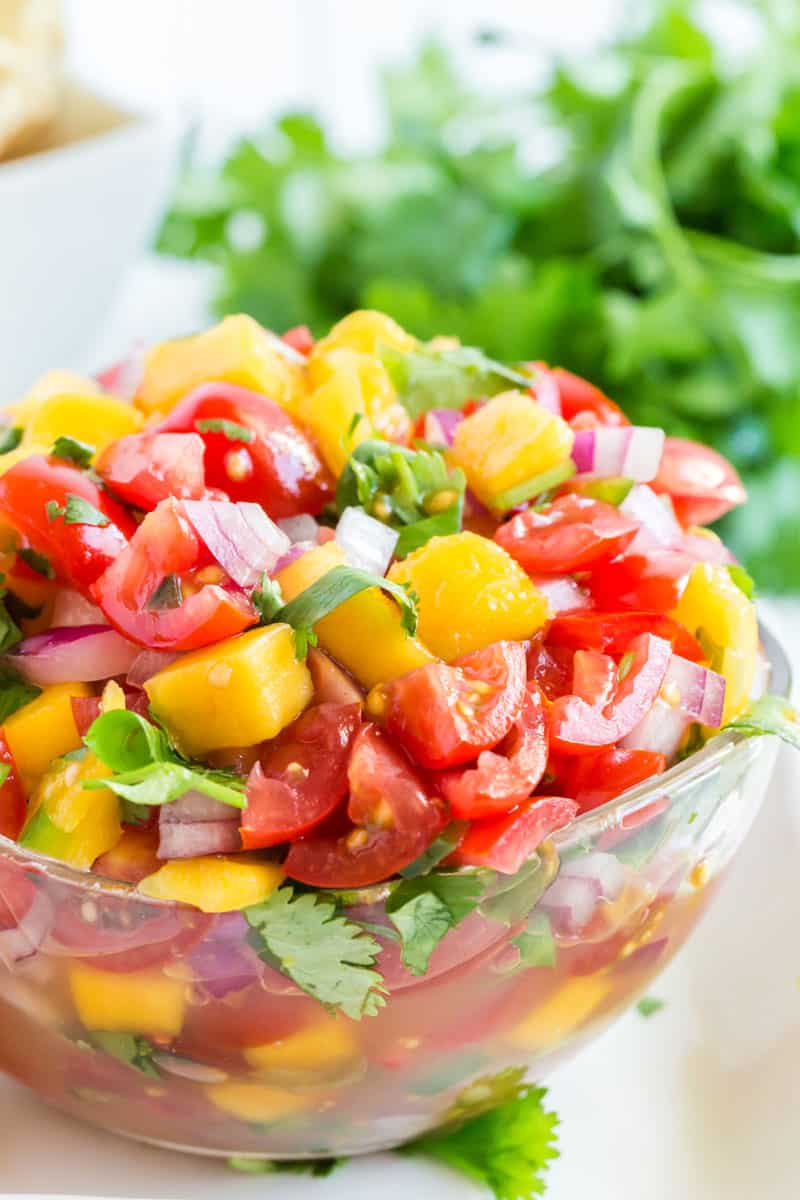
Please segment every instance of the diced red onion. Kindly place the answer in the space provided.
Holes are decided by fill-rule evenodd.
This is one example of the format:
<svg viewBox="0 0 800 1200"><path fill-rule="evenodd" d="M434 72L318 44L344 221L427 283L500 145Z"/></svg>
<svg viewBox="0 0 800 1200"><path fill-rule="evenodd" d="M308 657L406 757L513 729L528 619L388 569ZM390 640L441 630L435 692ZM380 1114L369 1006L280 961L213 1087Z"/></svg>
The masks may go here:
<svg viewBox="0 0 800 1200"><path fill-rule="evenodd" d="M192 858L207 855L236 852L241 850L241 838L239 832L238 819L221 821L205 821L193 823L176 822L159 824L159 844L157 858L167 860Z"/></svg>
<svg viewBox="0 0 800 1200"><path fill-rule="evenodd" d="M623 890L626 880L626 869L616 856L600 851L590 853L573 858L562 864L559 877L566 879L575 879L580 878L592 881L596 889L597 898L609 901L615 901Z"/></svg>
<svg viewBox="0 0 800 1200"><path fill-rule="evenodd" d="M232 503L227 501L201 500L182 502L187 518L214 558L236 584L245 589L255 588L265 570L268 574L289 548L291 539L270 520L259 504L247 502Z"/></svg>
<svg viewBox="0 0 800 1200"><path fill-rule="evenodd" d="M106 625L86 625L56 628L26 639L17 646L8 658L27 680L41 688L67 682L90 682L103 680L119 675L125 675L140 652L139 648Z"/></svg>
<svg viewBox="0 0 800 1200"><path fill-rule="evenodd" d="M136 342L123 359L98 373L96 377L97 381L104 390L125 401L131 401L139 387L143 374L147 350L144 343Z"/></svg>
<svg viewBox="0 0 800 1200"><path fill-rule="evenodd" d="M148 649L144 649L135 658L127 674L126 681L133 687L141 687L153 676L181 657L180 653Z"/></svg>
<svg viewBox="0 0 800 1200"><path fill-rule="evenodd" d="M45 940L52 925L54 913L52 904L41 888L37 888L27 911L14 928L0 930L0 961L8 968L33 956Z"/></svg>
<svg viewBox="0 0 800 1200"><path fill-rule="evenodd" d="M480 502L471 489L467 488L465 492L464 501L464 518L490 517L489 509Z"/></svg>
<svg viewBox="0 0 800 1200"><path fill-rule="evenodd" d="M384 575L392 558L398 538L398 532L367 514L357 507L347 507L342 514L336 528L336 541L343 550L351 566L363 569L379 576Z"/></svg>
<svg viewBox="0 0 800 1200"><path fill-rule="evenodd" d="M620 742L621 747L628 749L642 749L664 754L668 761L672 760L680 747L691 720L682 709L672 706L659 697L646 715Z"/></svg>
<svg viewBox="0 0 800 1200"><path fill-rule="evenodd" d="M640 522L644 530L650 534L660 545L671 548L677 547L683 542L684 534L670 507L648 486L641 484L633 487L619 506L619 511ZM629 549L636 548L635 541Z"/></svg>
<svg viewBox="0 0 800 1200"><path fill-rule="evenodd" d="M538 590L546 596L552 613L556 614L572 610L590 608L592 604L591 597L587 590L581 587L574 578L569 576L559 577L534 576L533 581Z"/></svg>
<svg viewBox="0 0 800 1200"><path fill-rule="evenodd" d="M562 416L562 409L561 398L557 382L551 371L538 368L534 363L533 367L534 377L532 388L536 401L544 408L558 416Z"/></svg>
<svg viewBox="0 0 800 1200"><path fill-rule="evenodd" d="M448 409L430 411L426 414L423 432L424 440L432 445L452 446L456 429L464 418L460 411Z"/></svg>
<svg viewBox="0 0 800 1200"><path fill-rule="evenodd" d="M594 429L576 431L572 456L579 472L595 472L602 476L623 476L638 482L648 482L656 477L661 460L665 441L665 431L654 427L624 426L599 426Z"/></svg>
<svg viewBox="0 0 800 1200"><path fill-rule="evenodd" d="M163 805L160 809L160 824L215 822L229 820L237 821L240 817L237 809L196 790L190 790L171 803Z"/></svg>
<svg viewBox="0 0 800 1200"><path fill-rule="evenodd" d="M735 564L737 560L720 539L713 536L708 536L697 534L685 533L683 540L683 549L694 558L700 561L720 565Z"/></svg>
<svg viewBox="0 0 800 1200"><path fill-rule="evenodd" d="M240 991L255 982L259 978L260 965L257 959L248 948L243 937L237 942L213 938L207 938L190 952L188 959L194 977L214 998L221 998L232 992Z"/></svg>
<svg viewBox="0 0 800 1200"><path fill-rule="evenodd" d="M301 514L278 520L277 527L286 534L292 544L303 542L316 543L319 527L317 521L309 514Z"/></svg>
<svg viewBox="0 0 800 1200"><path fill-rule="evenodd" d="M155 1066L167 1074L187 1079L193 1082L204 1084L212 1084L224 1082L228 1077L228 1073L218 1068L175 1055L163 1052L158 1052L152 1055L152 1060Z"/></svg>
<svg viewBox="0 0 800 1200"><path fill-rule="evenodd" d="M596 881L592 878L559 876L540 899L539 904L549 917L553 931L558 936L575 936L587 927L595 911L598 901L598 891Z"/></svg>
<svg viewBox="0 0 800 1200"><path fill-rule="evenodd" d="M276 575L282 570L310 550L314 548L314 544L306 542L299 542L291 545L286 553L282 555L275 565L272 570L272 574Z"/></svg>
<svg viewBox="0 0 800 1200"><path fill-rule="evenodd" d="M61 627L95 625L108 625L103 612L79 593L70 589L64 588L59 590L55 598L51 622L52 627Z"/></svg>
<svg viewBox="0 0 800 1200"><path fill-rule="evenodd" d="M663 682L661 692L665 701L679 707L687 716L706 725L718 727L721 723L726 687L726 682L723 676L694 662L673 654Z"/></svg>

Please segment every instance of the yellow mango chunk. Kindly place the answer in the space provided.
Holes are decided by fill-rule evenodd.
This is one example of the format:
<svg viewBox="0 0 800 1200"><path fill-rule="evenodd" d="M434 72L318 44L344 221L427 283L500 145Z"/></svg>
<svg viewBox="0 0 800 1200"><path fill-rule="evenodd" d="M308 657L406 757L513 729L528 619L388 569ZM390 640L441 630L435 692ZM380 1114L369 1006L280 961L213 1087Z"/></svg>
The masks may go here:
<svg viewBox="0 0 800 1200"><path fill-rule="evenodd" d="M308 367L309 384L312 389L319 388L336 376L344 374L356 375L360 388L363 405L355 410L365 413L376 436L388 440L408 444L412 430L412 422L405 408L397 399L396 391L386 369L379 359L369 354L346 348L335 348L323 353L312 354ZM320 402L309 401L306 405L307 410Z"/></svg>
<svg viewBox="0 0 800 1200"><path fill-rule="evenodd" d="M149 679L145 686L153 710L172 735L184 754L190 757L202 757L213 750L227 747L252 745L274 737L301 713L312 698L313 686L307 666L296 659L294 633L289 625L275 624L250 631L187 654Z"/></svg>
<svg viewBox="0 0 800 1200"><path fill-rule="evenodd" d="M419 636L436 656L449 660L501 640L521 640L529 637L548 620L549 610L547 600L517 563L496 543L475 533L464 532L444 537L435 537L401 562L394 563L388 574L393 581L410 585L419 598Z"/></svg>
<svg viewBox="0 0 800 1200"><path fill-rule="evenodd" d="M102 451L113 441L139 430L142 424L141 414L131 405L112 396L101 394L81 394L72 392L53 395L41 400L30 414L22 443L31 454L34 446L47 446L48 453L59 436L69 436L87 443Z"/></svg>
<svg viewBox="0 0 800 1200"><path fill-rule="evenodd" d="M79 870L89 870L97 859L115 849L122 835L120 802L112 792L104 789L85 793L90 797L91 808L85 818L70 832L66 832L55 825L43 807L39 807L30 818L19 839L22 846L63 862Z"/></svg>
<svg viewBox="0 0 800 1200"><path fill-rule="evenodd" d="M757 619L754 605L732 580L725 566L701 562L694 565L685 589L672 615L698 638L709 656L711 668L723 675L726 681L723 725L735 718L748 706L756 669L759 645Z"/></svg>
<svg viewBox="0 0 800 1200"><path fill-rule="evenodd" d="M375 310L357 310L350 313L333 326L328 335L315 344L310 359L326 354L333 349L345 348L376 356L382 346L402 351L410 351L418 344L416 339L404 331L398 323L385 314Z"/></svg>
<svg viewBox="0 0 800 1200"><path fill-rule="evenodd" d="M13 405L10 409L14 422L25 426L43 399L62 394L74 393L83 395L101 392L99 384L92 378L67 369L52 369L45 372L33 385L23 399Z"/></svg>
<svg viewBox="0 0 800 1200"><path fill-rule="evenodd" d="M86 684L77 682L55 685L44 689L40 695L9 717L4 724L3 729L26 791L30 791L54 760L80 746L81 740L74 719L70 700L72 696L90 696L91 690Z"/></svg>
<svg viewBox="0 0 800 1200"><path fill-rule="evenodd" d="M249 316L235 315L228 317L212 328L194 336L163 343L153 348L146 357L143 377L136 395L136 404L146 413L166 413L188 392L205 382L224 381L264 394L294 414L299 400L305 390L303 367L291 362L276 346L276 338Z"/></svg>
<svg viewBox="0 0 800 1200"><path fill-rule="evenodd" d="M87 1030L176 1037L181 1031L186 1003L186 982L170 978L158 970L131 972L116 972L104 971L77 961L68 968L70 989L78 1017Z"/></svg>
<svg viewBox="0 0 800 1200"><path fill-rule="evenodd" d="M594 1014L610 993L613 984L608 978L596 975L572 978L541 1002L537 999L530 1014L515 1026L507 1038L515 1045L528 1050L549 1050L577 1031Z"/></svg>
<svg viewBox="0 0 800 1200"><path fill-rule="evenodd" d="M331 1017L278 1041L245 1049L243 1053L249 1064L266 1077L290 1082L305 1082L333 1077L356 1061L359 1056L359 1045L350 1025L341 1019Z"/></svg>
<svg viewBox="0 0 800 1200"><path fill-rule="evenodd" d="M397 677L433 660L433 654L415 637L411 637L402 626L400 611L396 603L377 588L370 588L352 597L314 625L320 645L352 673L365 688ZM283 569L277 576L284 598L288 602L334 567L346 563L344 551L334 542L329 542L306 553Z"/></svg>
<svg viewBox="0 0 800 1200"><path fill-rule="evenodd" d="M569 461L575 434L567 423L522 392L509 391L497 395L457 426L453 445L448 457L452 464L460 466L465 472L469 486L485 505L491 508L498 496Z"/></svg>
<svg viewBox="0 0 800 1200"><path fill-rule="evenodd" d="M358 373L354 370L344 370L331 375L329 379L303 400L300 409L300 420L312 436L325 463L337 477L341 473L352 451L375 432L366 414L366 403Z"/></svg>
<svg viewBox="0 0 800 1200"><path fill-rule="evenodd" d="M85 781L108 778L112 774L111 770L92 753L88 751L80 761L57 760L43 775L30 804L33 810L42 809L57 828L67 833L74 831L95 809L98 798L112 794L105 791L85 789L82 785Z"/></svg>
<svg viewBox="0 0 800 1200"><path fill-rule="evenodd" d="M206 1093L213 1104L222 1111L243 1121L255 1123L269 1123L301 1112L313 1103L312 1098L265 1085L246 1082L227 1081L222 1083L209 1085L206 1089Z"/></svg>
<svg viewBox="0 0 800 1200"><path fill-rule="evenodd" d="M219 913L238 910L265 901L283 881L284 873L279 865L242 856L230 857L205 856L192 859L171 861L139 883L138 890L148 897L189 904L207 913Z"/></svg>

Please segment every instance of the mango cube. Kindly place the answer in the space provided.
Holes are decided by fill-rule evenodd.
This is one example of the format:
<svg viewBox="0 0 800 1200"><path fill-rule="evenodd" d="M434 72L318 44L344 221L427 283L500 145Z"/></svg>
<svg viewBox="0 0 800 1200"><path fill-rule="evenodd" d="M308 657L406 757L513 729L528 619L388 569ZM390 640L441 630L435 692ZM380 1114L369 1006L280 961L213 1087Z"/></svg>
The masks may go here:
<svg viewBox="0 0 800 1200"><path fill-rule="evenodd" d="M275 338L248 315L236 315L228 317L210 329L194 336L163 343L151 350L146 359L143 377L136 398L137 405L146 413L166 413L187 393L201 384L212 381L225 381L264 394L292 413L305 389L303 368L289 361L275 344Z"/></svg>
<svg viewBox="0 0 800 1200"><path fill-rule="evenodd" d="M333 348L324 353L312 353L307 370L311 389L319 388L336 376L348 374L357 378L361 393L361 405L356 411L365 413L375 435L386 440L408 444L411 435L412 422L405 408L397 399L396 391L386 369L378 358L366 353L346 348ZM308 400L305 407L307 419L313 421L313 409L321 402Z"/></svg>
<svg viewBox="0 0 800 1200"><path fill-rule="evenodd" d="M73 717L71 697L89 696L92 692L86 684L78 682L49 686L41 694L9 717L4 724L3 729L26 791L30 792L38 780L45 773L53 759L58 758L81 745L81 740Z"/></svg>
<svg viewBox="0 0 800 1200"><path fill-rule="evenodd" d="M244 1056L251 1066L266 1077L299 1082L333 1077L357 1060L360 1048L351 1027L344 1019L331 1017L277 1041L244 1049Z"/></svg>
<svg viewBox="0 0 800 1200"><path fill-rule="evenodd" d="M186 1004L186 985L183 981L171 978L156 970L132 972L110 972L76 961L69 967L69 985L77 1014L86 1030L175 1037L181 1032Z"/></svg>
<svg viewBox="0 0 800 1200"><path fill-rule="evenodd" d="M586 976L571 979L543 1000L535 1000L532 1010L510 1033L509 1040L515 1045L528 1050L545 1051L555 1047L565 1039L578 1031L595 1013L610 993L613 985L608 978L601 976Z"/></svg>
<svg viewBox="0 0 800 1200"><path fill-rule="evenodd" d="M415 637L411 637L402 626L400 611L396 603L377 588L370 588L352 597L317 623L315 629L321 646L350 671L366 689L396 677L433 660L433 654ZM283 569L277 576L284 598L288 602L334 567L346 563L344 551L334 542L328 542L307 552Z"/></svg>
<svg viewBox="0 0 800 1200"><path fill-rule="evenodd" d="M36 452L36 447L44 445L50 450L58 436L69 436L90 444L100 452L114 440L138 431L142 423L141 415L132 405L109 395L71 392L49 396L41 400L30 413L25 429L23 443L29 453Z"/></svg>
<svg viewBox="0 0 800 1200"><path fill-rule="evenodd" d="M139 883L138 890L148 897L190 904L206 913L219 913L239 910L265 901L283 881L284 873L279 865L242 856L227 858L212 856L169 862Z"/></svg>
<svg viewBox="0 0 800 1200"><path fill-rule="evenodd" d="M273 1122L299 1113L310 1106L313 1101L311 1097L257 1083L228 1081L210 1085L206 1089L206 1093L211 1102L222 1111L248 1123L261 1124Z"/></svg>
<svg viewBox="0 0 800 1200"><path fill-rule="evenodd" d="M68 369L50 369L40 376L22 399L14 404L9 410L15 424L26 426L43 399L63 394L78 394L82 395L98 393L102 390L96 380L89 376L85 376Z"/></svg>
<svg viewBox="0 0 800 1200"><path fill-rule="evenodd" d="M357 310L348 314L332 327L328 335L316 343L311 355L311 360L334 349L344 348L375 356L382 346L406 352L412 350L417 344L417 340L403 330L401 326L389 316L376 310Z"/></svg>
<svg viewBox="0 0 800 1200"><path fill-rule="evenodd" d="M187 654L149 679L145 686L153 711L166 726L183 753L190 757L203 757L212 750L235 746L252 745L274 737L301 713L312 698L313 686L307 666L296 659L294 633L289 625L273 623Z"/></svg>
<svg viewBox="0 0 800 1200"><path fill-rule="evenodd" d="M483 503L491 508L502 494L569 461L575 434L566 422L520 391L510 391L497 395L458 425L449 457L450 461L464 470L469 486Z"/></svg>
<svg viewBox="0 0 800 1200"><path fill-rule="evenodd" d="M326 465L337 476L341 473L351 453L362 442L375 434L366 412L366 404L360 380L356 370L343 370L332 374L327 380L301 402L300 419L313 438Z"/></svg>
<svg viewBox="0 0 800 1200"><path fill-rule="evenodd" d="M398 583L409 584L419 598L419 635L426 646L437 656L447 660L502 640L521 640L529 638L550 616L547 600L517 563L493 541L469 531L443 537L435 537L404 560L393 564L388 577Z"/></svg>

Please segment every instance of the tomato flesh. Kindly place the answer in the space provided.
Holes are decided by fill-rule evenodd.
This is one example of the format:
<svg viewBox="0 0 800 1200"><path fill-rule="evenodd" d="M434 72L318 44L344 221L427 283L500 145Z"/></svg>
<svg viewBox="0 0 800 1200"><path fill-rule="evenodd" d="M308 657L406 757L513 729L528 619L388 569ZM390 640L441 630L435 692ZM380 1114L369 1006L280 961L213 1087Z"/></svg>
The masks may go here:
<svg viewBox="0 0 800 1200"><path fill-rule="evenodd" d="M638 522L626 516L613 505L578 494L568 494L556 500L541 510L530 509L515 516L496 531L495 540L530 574L563 574L585 569L622 553L631 543L639 530Z"/></svg>
<svg viewBox="0 0 800 1200"><path fill-rule="evenodd" d="M671 642L675 654L693 661L700 661L705 657L702 648L695 638L676 620L660 612L597 612L590 614L575 613L558 616L551 624L547 632L547 647L559 646L598 651L613 655L620 655L626 652L632 640L640 634L650 632Z"/></svg>
<svg viewBox="0 0 800 1200"><path fill-rule="evenodd" d="M745 502L747 495L741 480L734 467L720 454L709 447L684 438L667 437L658 473L651 486L655 491L667 494L671 497L676 516L684 527L709 524L718 519L735 507Z"/></svg>
<svg viewBox="0 0 800 1200"><path fill-rule="evenodd" d="M503 874L515 874L548 835L567 824L576 814L577 806L573 800L565 797L535 796L525 801L509 813L473 822L461 844L448 860L451 865L467 865L491 868Z"/></svg>
<svg viewBox="0 0 800 1200"><path fill-rule="evenodd" d="M664 755L654 751L613 747L598 754L563 760L556 770L558 786L575 799L580 811L589 811L609 801L638 784L661 773L666 769L667 761Z"/></svg>
<svg viewBox="0 0 800 1200"><path fill-rule="evenodd" d="M449 665L441 662L426 664L382 686L385 701L385 726L423 767L438 769L467 762L494 746L508 733L517 717L524 698L526 672L525 651L521 643L499 642L462 656Z"/></svg>
<svg viewBox="0 0 800 1200"><path fill-rule="evenodd" d="M153 510L159 502L172 496L179 499L201 499L205 493L204 444L199 435L192 433L145 433L129 435L111 444L99 460L97 470L114 493L127 503L147 511Z"/></svg>
<svg viewBox="0 0 800 1200"><path fill-rule="evenodd" d="M20 782L13 756L2 731L0 731L0 763L8 767L8 773L0 788L0 835L14 840L19 836L25 821L27 808L25 795Z"/></svg>
<svg viewBox="0 0 800 1200"><path fill-rule="evenodd" d="M242 843L245 850L268 847L300 837L331 815L347 793L349 755L362 718L360 705L321 704L310 709L284 730L255 766L248 777L246 806L241 827Z"/></svg>
<svg viewBox="0 0 800 1200"><path fill-rule="evenodd" d="M98 918L89 921L82 899L78 897L60 904L50 938L63 952L92 961L104 970L123 973L140 970L163 963L174 957L178 958L200 940L211 926L213 918L198 911L171 907L160 910L157 916L152 916L152 908L143 909L147 914L142 920L136 921L130 905L121 900L118 907L105 900Z"/></svg>
<svg viewBox="0 0 800 1200"><path fill-rule="evenodd" d="M551 373L558 387L563 419L572 422L577 418L587 414L595 418L595 424L610 426L621 426L631 424L622 410L599 389L584 379L563 368L557 367Z"/></svg>
<svg viewBox="0 0 800 1200"><path fill-rule="evenodd" d="M598 608L611 610L623 608L669 613L677 604L695 561L694 557L685 550L654 546L645 552L627 553L605 564L590 576L588 584Z"/></svg>

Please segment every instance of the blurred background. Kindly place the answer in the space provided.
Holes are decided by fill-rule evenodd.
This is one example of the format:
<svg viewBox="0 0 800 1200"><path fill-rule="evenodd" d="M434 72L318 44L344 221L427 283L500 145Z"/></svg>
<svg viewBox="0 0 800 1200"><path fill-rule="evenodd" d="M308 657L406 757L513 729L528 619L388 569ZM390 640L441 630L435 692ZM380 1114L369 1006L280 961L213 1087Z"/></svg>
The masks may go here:
<svg viewBox="0 0 800 1200"><path fill-rule="evenodd" d="M126 107L177 122L180 172L155 243L160 257L141 259L92 339L75 337L69 365L95 366L137 336L147 340L196 328L214 313L244 310L279 330L304 321L319 333L345 311L362 305L383 308L420 337L451 332L505 360L540 358L586 374L622 403L633 419L710 442L732 458L746 477L752 500L722 531L765 590L800 591L800 41L800 7L795 0L637 0L563 0L557 5L500 0L490 5L467 0L378 5L365 0L225 0L64 1L68 73ZM148 177L132 172L124 181L132 195L147 193ZM52 365L40 338L41 366Z"/></svg>

